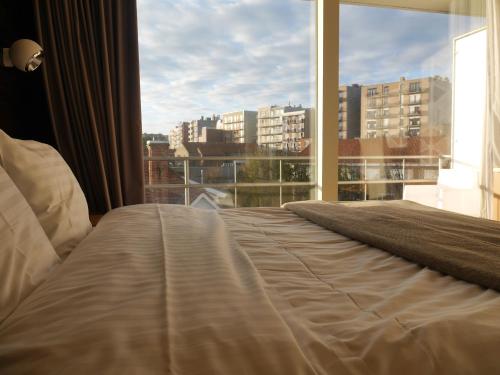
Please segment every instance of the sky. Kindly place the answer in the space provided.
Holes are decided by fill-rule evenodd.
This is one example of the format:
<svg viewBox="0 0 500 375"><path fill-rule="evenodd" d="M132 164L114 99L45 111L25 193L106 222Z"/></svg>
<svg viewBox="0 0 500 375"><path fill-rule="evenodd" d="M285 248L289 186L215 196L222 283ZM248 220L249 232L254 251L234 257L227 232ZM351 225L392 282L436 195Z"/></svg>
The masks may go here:
<svg viewBox="0 0 500 375"><path fill-rule="evenodd" d="M314 2L296 0L138 0L140 69L143 132L166 134L178 122L242 109L253 110L268 105L282 105L289 104L311 106L314 101L314 21ZM341 5L340 80L342 84L386 82L398 81L400 77L414 78L436 75L450 76L451 60L450 17L446 15L356 6Z"/></svg>

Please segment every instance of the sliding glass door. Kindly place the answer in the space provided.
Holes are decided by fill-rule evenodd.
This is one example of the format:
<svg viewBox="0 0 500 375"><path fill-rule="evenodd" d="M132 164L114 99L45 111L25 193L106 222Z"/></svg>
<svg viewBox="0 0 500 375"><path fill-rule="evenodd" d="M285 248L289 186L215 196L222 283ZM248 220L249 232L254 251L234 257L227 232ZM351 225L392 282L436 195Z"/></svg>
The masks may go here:
<svg viewBox="0 0 500 375"><path fill-rule="evenodd" d="M476 216L481 215L483 197L480 182L486 102L486 22L484 0L465 1L451 1L447 9L415 10L404 9L410 2L399 2L402 8L342 4L340 11L340 58L338 102L338 180L339 201L408 199L432 206Z"/></svg>

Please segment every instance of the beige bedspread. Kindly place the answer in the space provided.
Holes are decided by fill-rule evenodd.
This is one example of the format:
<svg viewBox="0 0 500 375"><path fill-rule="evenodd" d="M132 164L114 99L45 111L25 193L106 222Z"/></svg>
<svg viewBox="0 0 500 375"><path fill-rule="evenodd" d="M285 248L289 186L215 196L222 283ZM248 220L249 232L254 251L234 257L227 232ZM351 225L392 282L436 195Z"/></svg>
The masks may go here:
<svg viewBox="0 0 500 375"><path fill-rule="evenodd" d="M118 209L105 216L96 228L53 273L0 327L0 374L11 374L322 374L495 374L500 372L500 294L416 266L399 258L351 240L309 222L284 209L227 210L219 214L171 206L147 205Z"/></svg>

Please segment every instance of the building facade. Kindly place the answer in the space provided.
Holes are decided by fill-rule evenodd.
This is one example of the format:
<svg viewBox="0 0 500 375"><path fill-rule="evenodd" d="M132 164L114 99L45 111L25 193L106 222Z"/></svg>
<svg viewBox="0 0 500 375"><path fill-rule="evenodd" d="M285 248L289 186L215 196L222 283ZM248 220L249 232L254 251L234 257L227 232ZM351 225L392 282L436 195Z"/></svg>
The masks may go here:
<svg viewBox="0 0 500 375"><path fill-rule="evenodd" d="M219 116L212 115L214 116L210 117L206 117L206 118L202 116L200 119L191 121L188 128L188 142L200 142L200 138L202 133L203 128L215 129L217 125L217 121L219 120Z"/></svg>
<svg viewBox="0 0 500 375"><path fill-rule="evenodd" d="M281 150L283 145L283 115L285 111L285 107L279 106L269 106L258 109L257 124L257 141L258 145L270 149L274 149Z"/></svg>
<svg viewBox="0 0 500 375"><path fill-rule="evenodd" d="M452 96L451 85L448 79L437 76L408 80L403 77L398 82L384 83L363 86L361 90L361 138L374 138L386 136L406 137L419 136L445 136L450 134L451 122L451 100Z"/></svg>
<svg viewBox="0 0 500 375"><path fill-rule="evenodd" d="M354 84L349 86L343 85L339 87L339 110L338 112L339 116L338 120L339 132L339 139L351 139L360 137L361 127L360 119L361 109L361 85Z"/></svg>
<svg viewBox="0 0 500 375"><path fill-rule="evenodd" d="M190 123L186 122L181 122L172 129L170 130L169 135L170 148L173 149L177 149L181 145L184 143L189 141L189 127Z"/></svg>
<svg viewBox="0 0 500 375"><path fill-rule="evenodd" d="M244 110L240 111L230 112L222 115L222 122L219 126L222 130L231 131L232 133L232 141L235 143L256 143L257 137L257 111L251 111Z"/></svg>
<svg viewBox="0 0 500 375"><path fill-rule="evenodd" d="M311 118L311 109L302 109L283 113L283 136L282 145L284 151L291 152L301 152L310 144L311 138L310 130Z"/></svg>
<svg viewBox="0 0 500 375"><path fill-rule="evenodd" d="M232 135L233 135L232 131L228 131L220 129L211 128L203 127L200 135L197 142L202 143L232 143Z"/></svg>
<svg viewBox="0 0 500 375"><path fill-rule="evenodd" d="M309 137L310 109L305 109L300 106L268 106L259 108L257 119L257 142L260 147L272 150L291 150L297 147L300 142L299 138ZM304 126L300 126L296 121L303 121ZM302 130L296 130L300 128L305 128Z"/></svg>

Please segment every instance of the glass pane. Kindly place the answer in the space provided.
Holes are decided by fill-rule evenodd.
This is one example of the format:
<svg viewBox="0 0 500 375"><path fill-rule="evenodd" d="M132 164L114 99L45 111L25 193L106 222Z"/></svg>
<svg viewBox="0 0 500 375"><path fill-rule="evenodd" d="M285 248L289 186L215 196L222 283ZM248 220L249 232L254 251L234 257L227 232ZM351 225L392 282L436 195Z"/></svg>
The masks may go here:
<svg viewBox="0 0 500 375"><path fill-rule="evenodd" d="M339 137L339 200L371 200L408 199L441 208L479 216L480 192L477 180L481 155L484 117L486 60L484 0L473 1L456 0L452 2L448 14L342 4L340 14L340 73L338 131ZM461 199L442 199L449 193L449 197L460 195Z"/></svg>
<svg viewBox="0 0 500 375"><path fill-rule="evenodd" d="M192 207L208 209L214 209L235 208L235 193L234 189L224 189L220 188L216 189L210 188L195 188L189 188L190 200L190 204Z"/></svg>
<svg viewBox="0 0 500 375"><path fill-rule="evenodd" d="M147 186L145 190L145 202L148 203L174 204L185 204L185 188L155 188Z"/></svg>
<svg viewBox="0 0 500 375"><path fill-rule="evenodd" d="M299 193L300 187L293 186L286 199L310 198L310 182L316 181L314 153L316 128L315 112L316 92L316 1L290 0L237 1L221 0L194 0L186 2L171 0L138 0L139 42L146 188L177 188L185 183L190 193L187 201L193 205L215 203L218 207L249 206L277 206L284 201L283 189L292 183L304 183L307 194Z"/></svg>
<svg viewBox="0 0 500 375"><path fill-rule="evenodd" d="M280 194L279 187L261 187L257 188L237 188L237 207L280 207Z"/></svg>
<svg viewBox="0 0 500 375"><path fill-rule="evenodd" d="M296 186L289 186L283 187L282 194L282 202L283 204L288 202L308 200L314 196L314 187L310 187L304 186L306 187Z"/></svg>

